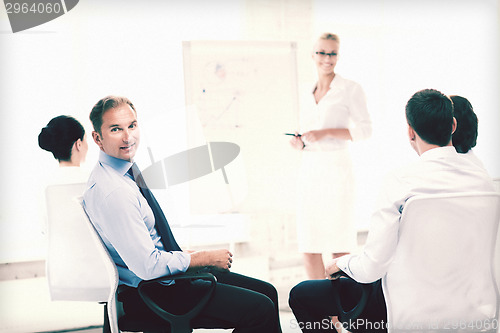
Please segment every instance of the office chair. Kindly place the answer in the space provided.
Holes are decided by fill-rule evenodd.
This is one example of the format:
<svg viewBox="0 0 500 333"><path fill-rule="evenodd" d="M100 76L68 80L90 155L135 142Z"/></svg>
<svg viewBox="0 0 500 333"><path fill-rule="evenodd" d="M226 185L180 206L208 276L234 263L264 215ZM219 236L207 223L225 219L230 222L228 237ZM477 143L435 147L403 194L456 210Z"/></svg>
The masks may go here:
<svg viewBox="0 0 500 333"><path fill-rule="evenodd" d="M495 185L496 191L500 192L500 178L494 178L493 180Z"/></svg>
<svg viewBox="0 0 500 333"><path fill-rule="evenodd" d="M147 305L159 316L158 320L145 320L141 318L135 318L124 314L122 305L117 298L117 291L119 279L117 269L100 237L85 213L82 204L82 195L85 189L85 183L80 184L52 185L47 188L46 195L48 218L48 255L46 265L46 270L50 294L53 301L61 300L72 301L87 301L105 303L105 310L103 332L118 333L125 331L137 332L180 333L192 332L189 321L196 316L207 303L215 287L215 277L209 273L173 275L141 282L138 287L139 293ZM184 314L173 314L165 311L156 305L147 293L147 285L165 280L179 280L182 279L204 279L211 282L211 288L193 309Z"/></svg>
<svg viewBox="0 0 500 333"><path fill-rule="evenodd" d="M493 263L495 243L500 215L500 193L478 192L474 193L443 194L415 196L406 202L400 222L399 241L391 264L386 275L382 280L382 284L387 307L389 332L434 331L497 331L499 316L499 294L494 275Z"/></svg>
<svg viewBox="0 0 500 333"><path fill-rule="evenodd" d="M358 287L361 292L361 296L356 306L346 311L342 305L339 293L333 293L333 299L338 309L340 309L340 314L337 316L339 321L343 323L354 322L357 320L365 308L372 290L370 284L366 284L358 283ZM333 283L337 283L339 278L340 279L344 278L353 280L351 277L341 270L331 275L336 280L333 280ZM340 288L339 284L336 289Z"/></svg>

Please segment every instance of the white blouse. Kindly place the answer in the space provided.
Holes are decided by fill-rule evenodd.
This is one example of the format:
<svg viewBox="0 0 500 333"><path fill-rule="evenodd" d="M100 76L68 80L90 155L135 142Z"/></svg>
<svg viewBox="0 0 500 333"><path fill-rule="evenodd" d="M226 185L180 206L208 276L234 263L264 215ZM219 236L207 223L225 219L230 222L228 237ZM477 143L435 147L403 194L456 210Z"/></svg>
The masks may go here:
<svg viewBox="0 0 500 333"><path fill-rule="evenodd" d="M330 85L330 89L317 105L313 94L317 84L315 84L312 90L302 99L300 117L300 133L315 130L330 128L348 128L353 141L365 139L371 136L372 130L372 122L367 107L365 94L362 88L358 83L344 78L336 74ZM311 143L306 142L307 150L336 150L348 147L348 141L334 138L325 138L325 139Z"/></svg>

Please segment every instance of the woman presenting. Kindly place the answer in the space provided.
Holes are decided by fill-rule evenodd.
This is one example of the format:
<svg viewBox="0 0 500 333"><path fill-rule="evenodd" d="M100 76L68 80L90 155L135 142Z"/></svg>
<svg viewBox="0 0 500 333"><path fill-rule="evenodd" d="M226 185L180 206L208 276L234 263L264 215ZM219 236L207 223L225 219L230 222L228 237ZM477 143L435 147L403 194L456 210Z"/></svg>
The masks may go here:
<svg viewBox="0 0 500 333"><path fill-rule="evenodd" d="M333 258L349 253L356 247L357 233L353 219L354 181L350 154L348 149L349 142L368 138L371 134L371 121L367 108L365 95L360 85L355 82L344 78L335 73L339 49L339 38L336 34L324 33L315 44L312 55L313 60L317 68L318 80L311 91L304 97L300 113L300 127L301 135L297 134L289 141L293 147L303 151L301 169L298 182L297 229L299 251L303 253L305 266L309 279L322 279L326 277L322 253L332 253Z"/></svg>

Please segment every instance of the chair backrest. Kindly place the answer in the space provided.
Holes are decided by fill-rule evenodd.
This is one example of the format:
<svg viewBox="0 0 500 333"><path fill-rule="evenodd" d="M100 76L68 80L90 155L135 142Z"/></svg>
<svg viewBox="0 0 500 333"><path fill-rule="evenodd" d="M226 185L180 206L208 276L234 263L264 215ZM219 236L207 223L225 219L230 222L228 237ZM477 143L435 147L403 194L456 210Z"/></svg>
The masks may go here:
<svg viewBox="0 0 500 333"><path fill-rule="evenodd" d="M494 178L493 180L495 185L496 191L500 192L500 178Z"/></svg>
<svg viewBox="0 0 500 333"><path fill-rule="evenodd" d="M82 206L82 196L85 189L85 183L74 184L54 185L47 187L46 193L48 220L48 252L46 266L46 270L51 300L107 302L112 333L118 332L116 316L115 295L118 283L118 273L115 265L108 253L97 232L89 220Z"/></svg>
<svg viewBox="0 0 500 333"><path fill-rule="evenodd" d="M495 243L500 215L500 193L477 193L440 194L416 196L408 200L404 207L400 223L398 244L393 260L383 281L384 294L387 305L389 330L393 332L408 330L428 331L450 329L459 329L477 331L483 329L496 329L491 321L498 320L498 307L499 295L494 275L493 263Z"/></svg>

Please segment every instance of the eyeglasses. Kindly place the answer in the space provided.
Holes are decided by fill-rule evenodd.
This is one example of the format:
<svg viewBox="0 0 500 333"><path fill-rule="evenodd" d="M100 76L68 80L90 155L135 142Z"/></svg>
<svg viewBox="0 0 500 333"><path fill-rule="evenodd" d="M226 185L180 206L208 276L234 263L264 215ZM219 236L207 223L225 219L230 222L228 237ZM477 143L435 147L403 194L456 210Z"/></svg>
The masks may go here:
<svg viewBox="0 0 500 333"><path fill-rule="evenodd" d="M325 57L328 56L332 57L337 56L337 53L335 52L327 53L320 51L322 52L314 52L321 57Z"/></svg>

